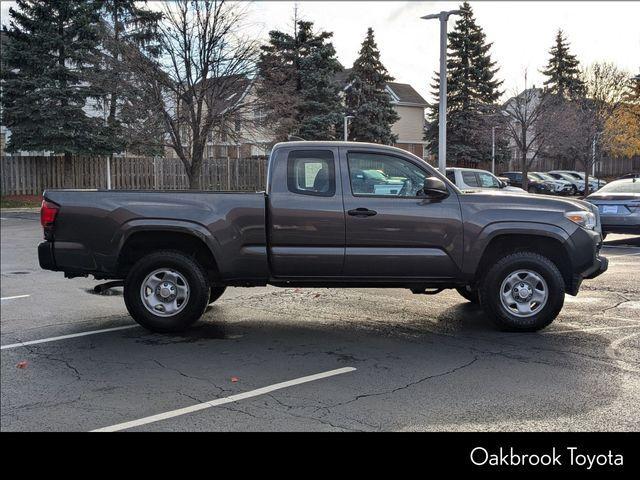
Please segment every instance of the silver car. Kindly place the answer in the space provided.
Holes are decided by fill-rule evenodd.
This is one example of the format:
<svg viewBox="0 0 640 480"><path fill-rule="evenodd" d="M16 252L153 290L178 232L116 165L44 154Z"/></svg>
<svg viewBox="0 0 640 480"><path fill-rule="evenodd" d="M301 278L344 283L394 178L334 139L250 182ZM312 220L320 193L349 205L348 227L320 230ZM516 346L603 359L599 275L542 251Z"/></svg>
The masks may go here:
<svg viewBox="0 0 640 480"><path fill-rule="evenodd" d="M617 233L640 234L640 179L634 179L617 180L609 183L596 192L588 196L586 200L598 207L600 215L603 233Z"/></svg>

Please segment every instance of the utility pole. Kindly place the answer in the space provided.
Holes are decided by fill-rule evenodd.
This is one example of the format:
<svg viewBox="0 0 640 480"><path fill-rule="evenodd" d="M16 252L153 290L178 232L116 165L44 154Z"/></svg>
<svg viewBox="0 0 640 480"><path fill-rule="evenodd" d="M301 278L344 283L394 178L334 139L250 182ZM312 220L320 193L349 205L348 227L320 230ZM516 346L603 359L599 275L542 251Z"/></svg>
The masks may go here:
<svg viewBox="0 0 640 480"><path fill-rule="evenodd" d="M446 173L446 119L447 97L447 65L446 61L447 55L447 22L450 15L460 14L462 10L453 10L449 11L441 11L440 13L423 16L422 19L440 19L440 65L439 116L439 139L438 168L444 176Z"/></svg>

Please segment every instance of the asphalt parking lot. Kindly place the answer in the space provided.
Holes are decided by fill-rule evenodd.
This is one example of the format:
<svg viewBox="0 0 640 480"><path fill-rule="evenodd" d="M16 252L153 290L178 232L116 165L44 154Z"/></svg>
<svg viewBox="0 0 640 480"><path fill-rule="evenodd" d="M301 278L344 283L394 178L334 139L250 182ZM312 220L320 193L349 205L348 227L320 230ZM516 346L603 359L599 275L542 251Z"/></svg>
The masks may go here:
<svg viewBox="0 0 640 480"><path fill-rule="evenodd" d="M61 274L39 270L35 251L42 234L36 213L3 213L1 223L1 431L89 431L98 429L179 431L414 430L483 430L637 431L640 427L640 237L609 235L604 250L611 268L601 277L585 282L578 297L567 297L563 312L549 328L534 334L510 334L496 331L480 309L464 301L454 290L434 296L413 295L405 290L279 289L275 288L231 289L207 312L203 320L184 335L154 335L135 325L127 314L118 288L108 296L89 293L96 282L90 279L65 280Z"/></svg>

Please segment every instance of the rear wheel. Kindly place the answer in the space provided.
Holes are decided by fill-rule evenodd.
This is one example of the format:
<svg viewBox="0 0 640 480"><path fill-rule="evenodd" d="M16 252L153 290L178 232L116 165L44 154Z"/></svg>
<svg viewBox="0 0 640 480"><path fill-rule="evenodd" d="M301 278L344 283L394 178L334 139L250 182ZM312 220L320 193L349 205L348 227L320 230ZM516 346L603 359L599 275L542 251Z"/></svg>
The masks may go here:
<svg viewBox="0 0 640 480"><path fill-rule="evenodd" d="M144 327L155 332L173 332L183 330L199 319L207 306L209 298L209 286L205 275L199 264L189 256L177 251L159 251L144 256L132 268L124 282L124 298L127 309L134 320Z"/></svg>
<svg viewBox="0 0 640 480"><path fill-rule="evenodd" d="M480 297L484 309L500 329L510 331L537 331L549 325L558 315L563 305L565 290L564 280L556 265L544 256L530 252L522 252L509 255L493 265L481 282Z"/></svg>
<svg viewBox="0 0 640 480"><path fill-rule="evenodd" d="M470 302L476 304L480 303L478 289L471 289L467 286L463 287L457 287L456 290L461 296Z"/></svg>

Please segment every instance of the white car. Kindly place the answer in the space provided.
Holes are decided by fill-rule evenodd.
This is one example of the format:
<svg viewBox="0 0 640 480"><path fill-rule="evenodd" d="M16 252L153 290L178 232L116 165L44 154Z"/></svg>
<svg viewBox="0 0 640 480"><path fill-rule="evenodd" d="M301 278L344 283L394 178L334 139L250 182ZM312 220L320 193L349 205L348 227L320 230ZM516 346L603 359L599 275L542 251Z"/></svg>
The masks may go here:
<svg viewBox="0 0 640 480"><path fill-rule="evenodd" d="M591 177L589 179L589 189L591 193L596 191L607 183L606 181ZM555 170L548 173L565 173L575 178L580 180L585 181L585 176L584 172L573 171L561 170Z"/></svg>
<svg viewBox="0 0 640 480"><path fill-rule="evenodd" d="M540 172L531 172L530 175L536 179L553 185L554 191L555 194L564 195L572 195L574 186L569 182L562 179L558 179L551 175L546 173Z"/></svg>
<svg viewBox="0 0 640 480"><path fill-rule="evenodd" d="M570 182L574 189L573 193L571 194L575 195L579 193L584 193L585 185L584 180L574 177L566 173L560 172L548 172L553 178L566 180L566 181Z"/></svg>
<svg viewBox="0 0 640 480"><path fill-rule="evenodd" d="M446 177L461 190L482 190L505 191L520 193L526 193L525 190L518 187L509 186L491 173L485 170L466 168L451 167L446 169Z"/></svg>

